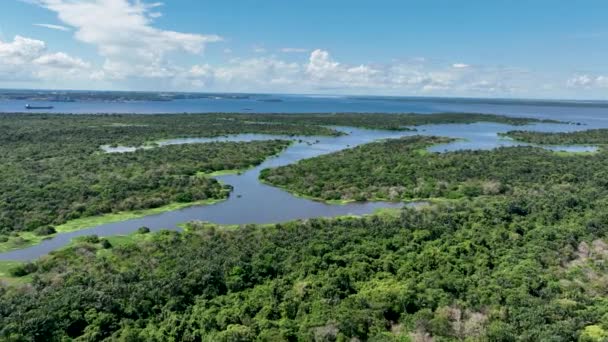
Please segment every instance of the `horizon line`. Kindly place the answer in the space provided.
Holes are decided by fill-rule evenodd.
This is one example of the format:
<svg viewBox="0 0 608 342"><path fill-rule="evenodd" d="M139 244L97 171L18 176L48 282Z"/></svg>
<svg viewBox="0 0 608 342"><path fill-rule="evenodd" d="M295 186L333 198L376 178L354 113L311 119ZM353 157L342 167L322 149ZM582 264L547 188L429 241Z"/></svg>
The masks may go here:
<svg viewBox="0 0 608 342"><path fill-rule="evenodd" d="M0 88L0 92L5 91L30 91L53 92L103 92L126 93L152 93L183 94L224 94L245 95L306 96L342 97L359 98L373 97L382 98L400 98L423 99L470 100L505 100L536 101L559 102L608 102L608 99L576 98L555 98L533 97L490 97L435 95L428 96L422 95L389 95L367 94L350 94L328 93L284 93L262 92L245 92L223 91L174 91L152 90L103 90L81 89L55 88L57 89L41 88Z"/></svg>

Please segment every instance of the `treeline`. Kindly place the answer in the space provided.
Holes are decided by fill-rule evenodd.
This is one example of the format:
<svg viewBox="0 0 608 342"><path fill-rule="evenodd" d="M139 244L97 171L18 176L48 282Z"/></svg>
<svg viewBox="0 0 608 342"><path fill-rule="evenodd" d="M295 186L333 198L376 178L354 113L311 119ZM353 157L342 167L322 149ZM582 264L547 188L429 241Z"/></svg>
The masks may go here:
<svg viewBox="0 0 608 342"><path fill-rule="evenodd" d="M526 131L511 131L500 134L516 140L535 144L558 145L578 145L582 144L591 145L604 145L608 144L608 129L594 129L589 130L570 132L548 132Z"/></svg>
<svg viewBox="0 0 608 342"><path fill-rule="evenodd" d="M526 118L520 118L501 115L469 113L401 114L373 113L361 114L363 113L338 113L334 114L238 114L230 115L231 118L245 120L252 122L272 122L289 123L301 125L313 125L348 126L377 129L394 130L412 130L407 126L416 126L434 124L463 124L479 122L491 122L508 124L513 125L523 125L536 122L547 122L558 123L558 121ZM220 116L226 116L226 114L217 114Z"/></svg>
<svg viewBox="0 0 608 342"><path fill-rule="evenodd" d="M429 115L417 114L385 114L379 113L363 114L240 114L217 113L213 114L176 114L154 115L122 114L92 115L38 114L0 114L0 146L10 146L9 152L2 150L0 154L2 158L13 155L10 150L16 148L25 153L35 145L45 144L50 147L37 152L61 155L64 149L71 146L52 146L68 142L79 145L73 148L80 152L84 147L89 151L94 151L101 145L115 144L137 146L156 140L186 137L212 137L230 134L251 133L294 135L338 135L343 134L326 126L345 126L384 129L407 130L406 126L414 126L427 124L470 123L484 121L521 125L542 120L483 114L450 113Z"/></svg>
<svg viewBox="0 0 608 342"><path fill-rule="evenodd" d="M564 181L579 180L603 186L608 178L608 153L602 152L592 155L562 155L536 147L509 147L492 150L474 150L445 153L430 153L425 150L431 145L450 141L445 138L414 136L368 144L273 169L262 170L261 177L264 181L300 194L324 200L404 200L435 197L456 198L506 194L512 192L513 187L522 187Z"/></svg>
<svg viewBox="0 0 608 342"><path fill-rule="evenodd" d="M209 199L224 199L231 190L213 179L201 176L196 173L233 169L240 169L259 164L267 157L278 153L288 145L288 141L270 140L250 142L231 142L177 145L141 150L130 153L76 153L50 158L35 158L35 155L6 158L0 170L0 234L8 234L13 231L29 231L61 224L73 219L121 211L154 208L174 202L191 202ZM44 142L40 142L37 148L43 148Z"/></svg>
<svg viewBox="0 0 608 342"><path fill-rule="evenodd" d="M247 226L232 231L205 224L193 224L186 233L165 231L131 243L110 243L93 238L18 270L34 279L29 287L0 289L0 339L15 341L228 341L465 341L600 341L608 335L608 308L605 276L608 218L603 206L608 190L606 186L580 187L575 180L556 180L553 184L515 191L511 196L438 205L428 208L406 209L398 216L310 220L261 227Z"/></svg>

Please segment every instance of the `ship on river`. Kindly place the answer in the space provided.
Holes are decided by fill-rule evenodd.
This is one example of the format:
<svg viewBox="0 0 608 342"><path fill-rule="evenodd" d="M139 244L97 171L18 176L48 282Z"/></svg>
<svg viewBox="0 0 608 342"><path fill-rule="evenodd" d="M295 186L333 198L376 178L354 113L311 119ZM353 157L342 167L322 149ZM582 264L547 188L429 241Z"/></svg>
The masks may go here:
<svg viewBox="0 0 608 342"><path fill-rule="evenodd" d="M25 108L29 110L44 109L52 109L55 107L53 106L33 106L29 104L26 104Z"/></svg>

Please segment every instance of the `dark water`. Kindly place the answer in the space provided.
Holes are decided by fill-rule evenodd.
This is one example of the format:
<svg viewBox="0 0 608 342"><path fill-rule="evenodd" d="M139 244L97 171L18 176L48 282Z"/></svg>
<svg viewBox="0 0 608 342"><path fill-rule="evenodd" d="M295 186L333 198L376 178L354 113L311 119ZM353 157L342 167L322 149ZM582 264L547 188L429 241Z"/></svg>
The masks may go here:
<svg viewBox="0 0 608 342"><path fill-rule="evenodd" d="M496 113L541 118L549 118L572 122L579 122L583 125L549 124L538 124L514 127L509 125L490 123L481 123L466 125L432 125L418 127L418 132L401 132L370 130L338 127L350 135L338 137L287 137L266 135L246 134L216 139L180 139L164 141L160 145L216 141L248 141L281 138L300 140L291 146L278 156L270 158L261 165L240 175L231 175L216 177L235 188L228 201L208 206L197 206L117 223L107 224L74 232L60 234L35 246L20 250L0 254L0 260L32 260L67 244L74 237L93 234L102 236L128 234L143 226L149 226L152 230L177 229L178 224L194 220L200 220L223 224L271 223L315 217L328 217L350 214L358 215L371 213L379 208L400 207L402 203L352 203L345 205L332 205L295 197L280 189L260 183L257 178L262 169L290 164L299 160L333 152L377 140L415 134L447 136L461 139L453 143L432 147L431 151L440 152L464 149L488 149L519 144L511 140L500 138L498 133L514 129L527 129L545 131L570 131L602 127L608 127L608 107L551 103L492 103L431 101L361 100L342 98L285 97L284 102L263 102L252 100L196 100L165 102L115 103L67 103L71 109L58 107L57 110L75 112L171 112L236 111L243 106L251 107L260 112L335 112L354 111L379 112L433 112L458 111ZM557 150L582 151L594 150L593 146L556 146L549 148ZM0 111L14 111L20 104L15 101L0 102ZM113 152L129 151L128 147Z"/></svg>

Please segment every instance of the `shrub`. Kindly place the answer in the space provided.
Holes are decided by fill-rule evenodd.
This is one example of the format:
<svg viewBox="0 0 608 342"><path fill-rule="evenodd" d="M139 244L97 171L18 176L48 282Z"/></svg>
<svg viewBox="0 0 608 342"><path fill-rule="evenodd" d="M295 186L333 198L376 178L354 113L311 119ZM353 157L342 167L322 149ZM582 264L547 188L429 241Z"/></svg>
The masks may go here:
<svg viewBox="0 0 608 342"><path fill-rule="evenodd" d="M111 248L112 246L112 245L109 240L105 239L103 239L102 238L101 243L102 248L107 249Z"/></svg>
<svg viewBox="0 0 608 342"><path fill-rule="evenodd" d="M144 226L139 228L138 227L137 233L140 234L146 234L150 232L150 228Z"/></svg>
<svg viewBox="0 0 608 342"><path fill-rule="evenodd" d="M27 263L25 264L17 265L9 270L10 275L14 277L22 277L32 273L36 271L37 270L37 266L35 264L31 263Z"/></svg>
<svg viewBox="0 0 608 342"><path fill-rule="evenodd" d="M41 236L46 236L51 235L57 233L56 229L54 227L50 226L41 226L34 231L36 235Z"/></svg>
<svg viewBox="0 0 608 342"><path fill-rule="evenodd" d="M79 238L78 240L82 242L90 243L95 244L99 243L100 241L99 237L96 235L87 235L89 236L84 236Z"/></svg>

